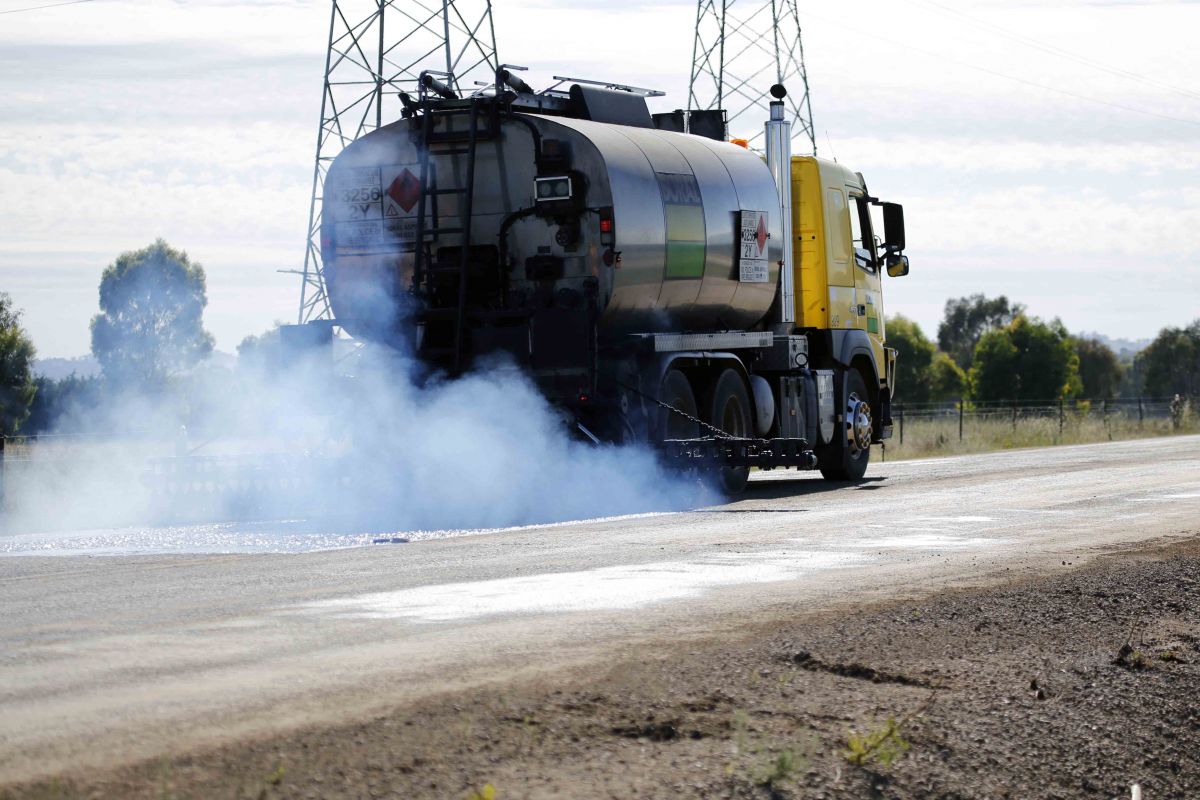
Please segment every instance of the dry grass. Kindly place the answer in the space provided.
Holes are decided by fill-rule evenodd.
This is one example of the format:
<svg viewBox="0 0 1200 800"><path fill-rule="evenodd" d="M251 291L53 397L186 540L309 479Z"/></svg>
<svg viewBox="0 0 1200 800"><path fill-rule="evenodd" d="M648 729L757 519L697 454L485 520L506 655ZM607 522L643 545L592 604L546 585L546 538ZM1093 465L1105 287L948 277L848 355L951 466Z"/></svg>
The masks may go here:
<svg viewBox="0 0 1200 800"><path fill-rule="evenodd" d="M1015 423L1008 413L984 415L968 412L963 420L961 441L958 415L934 417L907 417L904 422L903 443L900 437L900 421L896 418L893 436L886 444L886 460L912 459L984 452L1007 449L1090 443L1200 433L1200 419L1192 413L1178 427L1168 418L1138 420L1135 414L1114 413L1105 417L1099 413L1083 415L1066 412L1061 425L1058 416L1018 416Z"/></svg>

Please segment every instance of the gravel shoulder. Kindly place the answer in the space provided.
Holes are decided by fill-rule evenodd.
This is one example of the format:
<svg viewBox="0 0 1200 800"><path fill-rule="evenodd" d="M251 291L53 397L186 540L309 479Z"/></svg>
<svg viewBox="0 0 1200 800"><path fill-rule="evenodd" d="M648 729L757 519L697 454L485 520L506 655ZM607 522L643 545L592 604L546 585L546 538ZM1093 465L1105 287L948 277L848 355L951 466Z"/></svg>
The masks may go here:
<svg viewBox="0 0 1200 800"><path fill-rule="evenodd" d="M658 640L633 643L601 665L446 694L391 708L354 724L319 725L115 769L69 772L53 780L0 789L4 799L96 797L255 798L465 797L491 783L497 798L605 797L1020 798L1128 797L1130 784L1140 783L1148 799L1200 797L1200 547L1194 531L1188 538L1115 550L1082 566L1064 563L1053 573L1011 573L990 587L949 589L916 599L779 612L734 636L678 642L666 631ZM845 752L851 735L861 736L864 753L858 765Z"/></svg>

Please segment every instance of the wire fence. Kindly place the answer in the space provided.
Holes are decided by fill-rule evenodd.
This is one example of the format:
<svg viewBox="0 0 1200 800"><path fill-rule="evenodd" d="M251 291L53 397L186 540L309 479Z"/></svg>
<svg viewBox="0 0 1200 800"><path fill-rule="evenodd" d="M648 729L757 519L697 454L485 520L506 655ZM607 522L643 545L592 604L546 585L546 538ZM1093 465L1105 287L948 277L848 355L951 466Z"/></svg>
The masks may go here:
<svg viewBox="0 0 1200 800"><path fill-rule="evenodd" d="M1096 401L1066 400L1061 399L981 402L964 399L941 403L897 403L893 409L893 438L885 444L887 457L918 457L924 455L963 453L1005 448L1085 443L1184 433L1200 432L1194 403L1180 397L1158 398L1118 398Z"/></svg>

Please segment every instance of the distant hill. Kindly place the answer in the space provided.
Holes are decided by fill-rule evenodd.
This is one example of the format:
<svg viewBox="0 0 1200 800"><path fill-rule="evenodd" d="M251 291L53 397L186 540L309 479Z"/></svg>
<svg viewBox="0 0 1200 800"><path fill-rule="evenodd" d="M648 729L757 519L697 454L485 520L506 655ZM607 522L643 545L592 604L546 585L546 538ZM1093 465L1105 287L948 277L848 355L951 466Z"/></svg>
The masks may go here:
<svg viewBox="0 0 1200 800"><path fill-rule="evenodd" d="M33 371L38 375L53 380L61 380L74 374L82 378L94 376L100 374L100 366L96 359L90 355L71 358L54 358L36 359L33 366Z"/></svg>
<svg viewBox="0 0 1200 800"><path fill-rule="evenodd" d="M1096 332L1083 332L1078 334L1078 338L1095 339L1106 345L1115 352L1120 359L1125 360L1131 359L1139 352L1147 347L1153 341L1149 339L1132 340L1128 339L1115 339Z"/></svg>

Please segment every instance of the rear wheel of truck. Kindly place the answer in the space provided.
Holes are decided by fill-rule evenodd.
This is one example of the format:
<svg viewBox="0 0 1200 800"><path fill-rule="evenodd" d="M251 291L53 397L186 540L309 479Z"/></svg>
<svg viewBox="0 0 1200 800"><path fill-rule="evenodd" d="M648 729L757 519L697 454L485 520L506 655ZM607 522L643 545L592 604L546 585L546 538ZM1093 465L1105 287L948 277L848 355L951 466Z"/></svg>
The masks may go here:
<svg viewBox="0 0 1200 800"><path fill-rule="evenodd" d="M698 416L697 402L689 380L682 372L676 369L671 369L663 376L658 395L659 401L694 418ZM660 407L658 410L656 432L660 440L677 439L697 439L700 434L698 425L693 421L676 412Z"/></svg>
<svg viewBox="0 0 1200 800"><path fill-rule="evenodd" d="M708 423L737 438L750 438L753 427L753 413L748 390L742 376L734 369L724 369L713 384L708 396ZM726 494L733 495L741 493L747 484L749 467L724 467L715 471L719 486Z"/></svg>
<svg viewBox="0 0 1200 800"><path fill-rule="evenodd" d="M845 375L845 388L841 410L841 421L835 423L835 441L825 447L819 455L819 466L824 479L832 481L858 481L864 477L869 461L874 422L873 412L869 404L869 396L865 379L857 369L850 369Z"/></svg>

